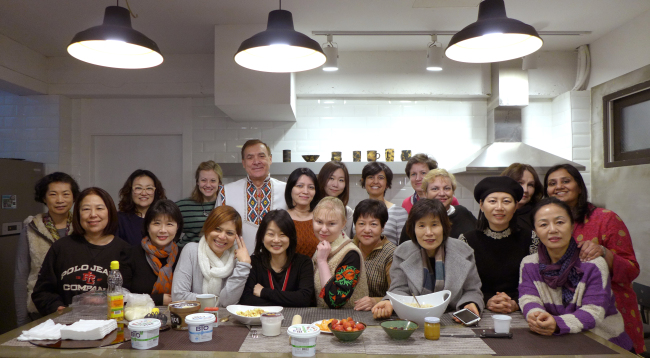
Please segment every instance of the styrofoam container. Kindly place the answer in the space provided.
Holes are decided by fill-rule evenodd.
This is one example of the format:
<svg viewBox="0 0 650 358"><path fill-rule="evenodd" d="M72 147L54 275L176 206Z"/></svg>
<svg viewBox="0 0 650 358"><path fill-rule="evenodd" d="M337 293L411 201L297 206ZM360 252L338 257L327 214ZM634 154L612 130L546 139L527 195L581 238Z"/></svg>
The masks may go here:
<svg viewBox="0 0 650 358"><path fill-rule="evenodd" d="M494 328L495 333L509 333L511 321L513 319L509 316L505 315L494 315L492 316L493 320Z"/></svg>
<svg viewBox="0 0 650 358"><path fill-rule="evenodd" d="M444 313L448 305L451 295L451 291L447 290L444 290L425 295L416 296L418 302L422 305L428 304L434 307L422 308L414 307L407 305L410 304L415 303L413 296L408 296L396 294L391 292L386 292L396 313L400 318L410 320L416 322L419 326L424 326L424 317L435 317L440 318Z"/></svg>
<svg viewBox="0 0 650 358"><path fill-rule="evenodd" d="M159 330L161 326L160 320L151 318L145 318L132 321L127 325L131 336L131 346L135 349L149 349L157 346L159 342Z"/></svg>
<svg viewBox="0 0 650 358"><path fill-rule="evenodd" d="M316 350L316 344L317 338L320 333L320 330L318 326L311 324L298 324L288 327L287 334L291 337L292 355L295 357L314 357Z"/></svg>
<svg viewBox="0 0 650 358"><path fill-rule="evenodd" d="M213 328L213 324L216 318L215 318L214 314L208 313L197 313L195 314L191 314L185 317L185 321L188 327L189 334L189 338L191 342L198 343L204 342L212 340Z"/></svg>

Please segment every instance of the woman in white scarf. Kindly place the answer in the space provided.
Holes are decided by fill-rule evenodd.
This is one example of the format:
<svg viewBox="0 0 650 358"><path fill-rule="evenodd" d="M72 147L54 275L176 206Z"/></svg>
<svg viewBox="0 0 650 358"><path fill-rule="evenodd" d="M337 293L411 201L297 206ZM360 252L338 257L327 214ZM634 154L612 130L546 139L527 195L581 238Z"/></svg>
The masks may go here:
<svg viewBox="0 0 650 358"><path fill-rule="evenodd" d="M172 286L172 300L196 300L196 294L211 293L219 296L219 305L224 307L229 305L238 303L242 293L251 268L251 260L242 238L242 219L235 209L229 206L221 206L212 210L205 222L201 233L202 237L198 243L188 243L183 249L175 271Z"/></svg>

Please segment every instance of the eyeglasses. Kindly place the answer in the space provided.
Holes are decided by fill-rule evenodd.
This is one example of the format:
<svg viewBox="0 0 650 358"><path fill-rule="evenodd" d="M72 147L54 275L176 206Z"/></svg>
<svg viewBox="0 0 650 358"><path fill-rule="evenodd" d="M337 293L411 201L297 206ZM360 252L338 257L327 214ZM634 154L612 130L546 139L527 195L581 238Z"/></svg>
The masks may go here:
<svg viewBox="0 0 650 358"><path fill-rule="evenodd" d="M141 194L143 191L148 194L152 194L154 193L156 188L154 187L149 187L145 188L139 187L135 187L134 189L133 187L133 192L137 194Z"/></svg>

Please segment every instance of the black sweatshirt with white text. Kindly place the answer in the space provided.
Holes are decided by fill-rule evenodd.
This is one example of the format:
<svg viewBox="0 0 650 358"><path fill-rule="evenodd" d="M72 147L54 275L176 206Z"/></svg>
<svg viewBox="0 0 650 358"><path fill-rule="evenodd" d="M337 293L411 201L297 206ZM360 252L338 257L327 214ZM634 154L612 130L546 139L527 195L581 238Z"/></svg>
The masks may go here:
<svg viewBox="0 0 650 358"><path fill-rule="evenodd" d="M83 236L74 234L62 238L53 243L44 260L32 295L32 299L39 312L44 316L55 312L59 306L67 306L71 304L74 296L93 290L106 290L108 286L107 282L111 261L119 261L121 274L126 278L132 277L130 264L131 246L125 241L116 236L109 244L102 246L94 245L88 242ZM123 287L130 288L130 282L124 282Z"/></svg>

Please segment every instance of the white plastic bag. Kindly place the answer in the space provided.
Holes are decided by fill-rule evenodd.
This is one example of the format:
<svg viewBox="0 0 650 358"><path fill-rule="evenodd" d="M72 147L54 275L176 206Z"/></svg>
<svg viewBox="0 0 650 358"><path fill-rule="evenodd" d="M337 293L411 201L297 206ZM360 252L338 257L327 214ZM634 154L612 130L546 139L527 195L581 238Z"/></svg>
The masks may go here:
<svg viewBox="0 0 650 358"><path fill-rule="evenodd" d="M128 321L132 321L138 319L144 318L145 315L151 312L151 311L155 306L154 302L150 295L144 294L124 293L125 307L125 319Z"/></svg>

